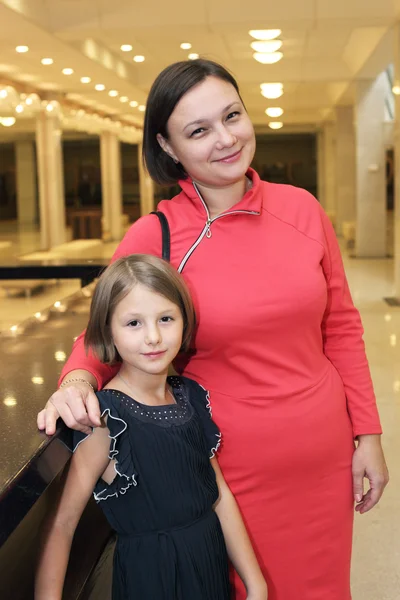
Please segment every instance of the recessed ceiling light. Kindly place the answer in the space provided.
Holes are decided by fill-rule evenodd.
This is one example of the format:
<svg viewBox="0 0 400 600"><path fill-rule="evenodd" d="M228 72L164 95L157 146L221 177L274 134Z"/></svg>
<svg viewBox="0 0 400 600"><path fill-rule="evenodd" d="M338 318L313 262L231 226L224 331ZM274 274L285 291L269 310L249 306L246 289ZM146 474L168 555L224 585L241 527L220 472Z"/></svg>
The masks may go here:
<svg viewBox="0 0 400 600"><path fill-rule="evenodd" d="M14 125L16 121L15 117L0 117L0 124L5 127L10 127ZM17 328L15 329L11 328L12 331L14 331L18 328L15 326L12 326Z"/></svg>
<svg viewBox="0 0 400 600"><path fill-rule="evenodd" d="M24 111L24 107L20 104L16 106L15 111L18 113L22 113Z"/></svg>
<svg viewBox="0 0 400 600"><path fill-rule="evenodd" d="M49 103L46 106L46 110L47 112L51 112L55 109L54 108L53 104Z"/></svg>
<svg viewBox="0 0 400 600"><path fill-rule="evenodd" d="M72 75L74 72L72 68L64 68L62 71L63 74L66 75Z"/></svg>
<svg viewBox="0 0 400 600"><path fill-rule="evenodd" d="M257 40L272 40L278 37L282 32L280 29L268 29L266 30L250 30L249 32L250 36Z"/></svg>
<svg viewBox="0 0 400 600"><path fill-rule="evenodd" d="M396 95L400 95L400 85L395 85L394 87L393 85L392 92Z"/></svg>
<svg viewBox="0 0 400 600"><path fill-rule="evenodd" d="M133 60L138 63L141 63L145 61L145 57L142 55L137 55L133 57Z"/></svg>
<svg viewBox="0 0 400 600"><path fill-rule="evenodd" d="M282 59L284 53L280 52L266 53L261 53L257 52L253 54L254 59L259 62L263 64L274 64L278 62Z"/></svg>
<svg viewBox="0 0 400 600"><path fill-rule="evenodd" d="M124 52L128 52L132 50L132 45L128 44L123 44L125 45L121 45L120 50Z"/></svg>
<svg viewBox="0 0 400 600"><path fill-rule="evenodd" d="M133 108L136 108L138 106L138 102L136 101L132 101L128 104Z"/></svg>
<svg viewBox="0 0 400 600"><path fill-rule="evenodd" d="M277 122L271 122L268 124L270 128L275 130L280 129L283 127L283 123L281 122L275 121Z"/></svg>
<svg viewBox="0 0 400 600"><path fill-rule="evenodd" d="M89 77L83 77L80 79L81 83L86 84L90 83L91 82L91 78Z"/></svg>
<svg viewBox="0 0 400 600"><path fill-rule="evenodd" d="M104 91L105 89L105 85L103 84L96 84L95 86L95 90L100 91Z"/></svg>
<svg viewBox="0 0 400 600"><path fill-rule="evenodd" d="M283 84L281 83L263 83L260 85L261 89L261 93L265 98L272 99L276 99L282 96L283 92Z"/></svg>
<svg viewBox="0 0 400 600"><path fill-rule="evenodd" d="M272 53L278 51L282 46L283 42L280 40L271 40L267 41L255 41L250 44L252 49L260 53Z"/></svg>
<svg viewBox="0 0 400 600"><path fill-rule="evenodd" d="M16 47L16 52L21 53L25 53L29 51L29 47L24 45L21 45Z"/></svg>
<svg viewBox="0 0 400 600"><path fill-rule="evenodd" d="M118 91L116 90L110 90L108 94L109 94L110 97L117 97L118 95Z"/></svg>
<svg viewBox="0 0 400 600"><path fill-rule="evenodd" d="M195 60L199 58L199 54L195 53L191 53L188 55L188 59L193 60Z"/></svg>
<svg viewBox="0 0 400 600"><path fill-rule="evenodd" d="M31 378L32 383L36 384L37 385L42 385L44 382L44 378L40 376L35 376Z"/></svg>
<svg viewBox="0 0 400 600"><path fill-rule="evenodd" d="M146 107L144 106L146 105L139 105L138 110L142 112L144 112Z"/></svg>
<svg viewBox="0 0 400 600"><path fill-rule="evenodd" d="M30 106L34 103L33 102L32 98L28 97L25 102L26 104L26 105Z"/></svg>
<svg viewBox="0 0 400 600"><path fill-rule="evenodd" d="M181 43L180 48L184 50L188 50L192 48L192 44L187 42L183 43Z"/></svg>
<svg viewBox="0 0 400 600"><path fill-rule="evenodd" d="M284 112L282 108L278 107L269 107L271 108L267 108L265 112L269 117L276 118L282 116L283 112Z"/></svg>
<svg viewBox="0 0 400 600"><path fill-rule="evenodd" d="M126 96L121 96L120 98L120 102L123 103L127 103L129 100L130 99Z"/></svg>
<svg viewBox="0 0 400 600"><path fill-rule="evenodd" d="M52 65L54 62L52 58L44 58L41 60L41 64L44 65Z"/></svg>
<svg viewBox="0 0 400 600"><path fill-rule="evenodd" d="M8 94L8 91L5 89L1 89L0 92L0 99L4 99L7 98Z"/></svg>

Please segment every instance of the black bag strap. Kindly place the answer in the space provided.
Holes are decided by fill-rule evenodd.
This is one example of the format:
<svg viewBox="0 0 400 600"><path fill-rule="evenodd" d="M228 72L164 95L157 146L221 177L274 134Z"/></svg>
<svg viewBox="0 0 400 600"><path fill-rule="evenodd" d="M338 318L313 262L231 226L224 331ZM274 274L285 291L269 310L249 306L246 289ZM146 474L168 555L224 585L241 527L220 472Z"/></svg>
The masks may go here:
<svg viewBox="0 0 400 600"><path fill-rule="evenodd" d="M160 222L162 233L162 257L165 261L170 262L170 230L167 218L166 218L165 214L160 211L154 211L149 214L155 214L158 218Z"/></svg>

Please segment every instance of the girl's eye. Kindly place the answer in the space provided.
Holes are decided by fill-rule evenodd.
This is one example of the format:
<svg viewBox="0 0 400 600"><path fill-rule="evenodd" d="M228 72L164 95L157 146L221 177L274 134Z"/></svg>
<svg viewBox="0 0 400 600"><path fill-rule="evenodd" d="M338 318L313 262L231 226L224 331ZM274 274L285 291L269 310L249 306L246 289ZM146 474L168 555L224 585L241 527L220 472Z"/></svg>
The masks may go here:
<svg viewBox="0 0 400 600"><path fill-rule="evenodd" d="M240 112L236 111L235 111L231 113L227 116L228 121L229 120L230 120L235 117L240 115Z"/></svg>
<svg viewBox="0 0 400 600"><path fill-rule="evenodd" d="M139 325L139 321L137 320L133 320L128 323L129 328L130 327L137 327Z"/></svg>
<svg viewBox="0 0 400 600"><path fill-rule="evenodd" d="M173 318L169 316L166 316L161 318L161 322L165 323L168 322L172 321L173 319Z"/></svg>

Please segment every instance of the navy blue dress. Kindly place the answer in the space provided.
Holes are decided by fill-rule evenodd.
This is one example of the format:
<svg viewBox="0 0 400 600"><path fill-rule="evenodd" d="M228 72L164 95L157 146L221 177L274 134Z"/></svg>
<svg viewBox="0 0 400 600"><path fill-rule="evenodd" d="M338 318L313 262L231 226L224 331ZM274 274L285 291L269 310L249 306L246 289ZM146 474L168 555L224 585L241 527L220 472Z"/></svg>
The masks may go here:
<svg viewBox="0 0 400 600"><path fill-rule="evenodd" d="M209 459L213 456L220 442L221 434L211 418L207 392L195 381L182 377L169 377L168 381L177 404L155 407L142 404L118 390L107 389L97 393L103 415L108 415L107 425L110 431L110 458L115 460L116 477L110 485L99 479L94 494L111 526L117 533L113 575L113 600L229 600L230 594L227 553L219 520L212 507L219 496L215 475ZM75 448L87 436L75 431Z"/></svg>

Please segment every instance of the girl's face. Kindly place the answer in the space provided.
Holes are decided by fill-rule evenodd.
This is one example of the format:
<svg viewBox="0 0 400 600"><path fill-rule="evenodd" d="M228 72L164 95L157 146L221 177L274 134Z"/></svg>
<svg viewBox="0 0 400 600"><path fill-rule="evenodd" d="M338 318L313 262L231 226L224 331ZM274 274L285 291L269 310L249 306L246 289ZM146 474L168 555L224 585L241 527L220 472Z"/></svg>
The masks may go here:
<svg viewBox="0 0 400 600"><path fill-rule="evenodd" d="M225 187L235 183L243 178L253 158L255 150L255 136L252 124L237 92L230 83L215 77L209 77L185 94L176 106L168 121L168 140L159 135L158 140L163 149L174 159L182 164L185 170L194 181L207 187Z"/></svg>
<svg viewBox="0 0 400 600"><path fill-rule="evenodd" d="M132 368L147 374L161 374L167 372L170 364L181 348L183 331L183 319L179 307L166 298L152 291L148 288L140 284L136 284L133 288L118 304L111 319L111 332L114 343L122 360Z"/></svg>

